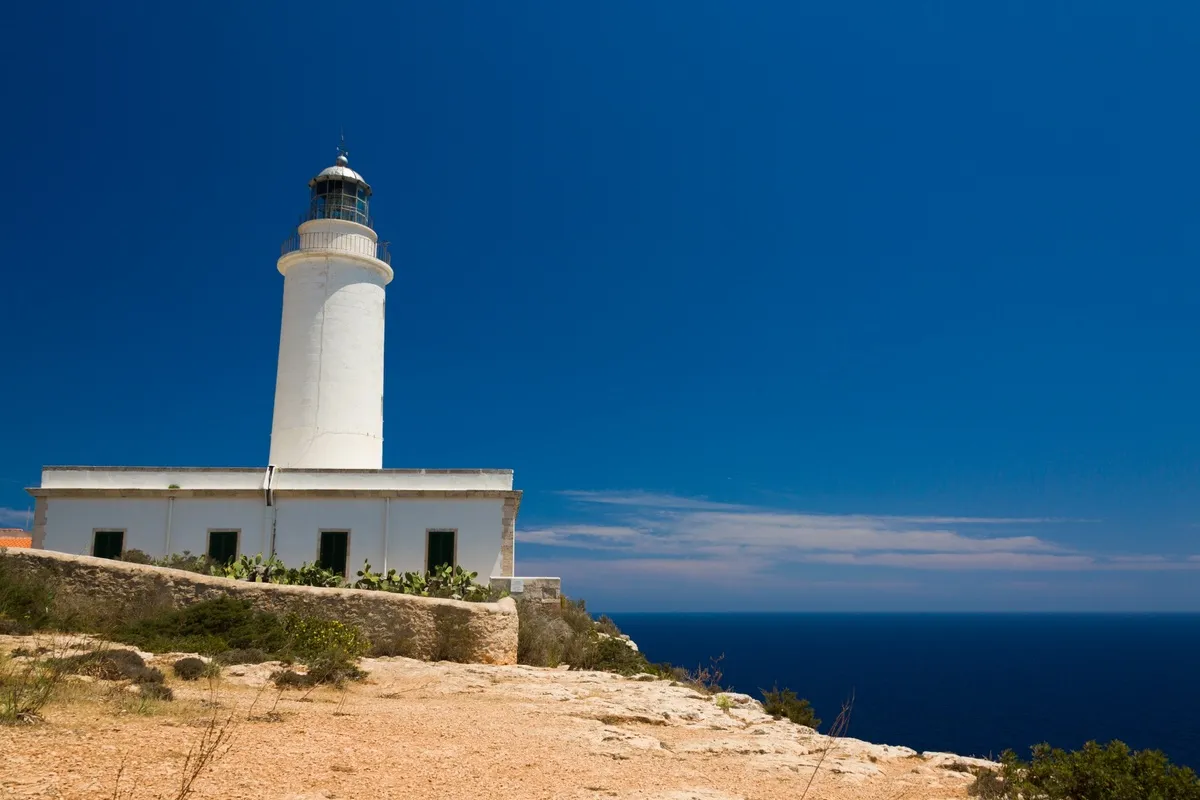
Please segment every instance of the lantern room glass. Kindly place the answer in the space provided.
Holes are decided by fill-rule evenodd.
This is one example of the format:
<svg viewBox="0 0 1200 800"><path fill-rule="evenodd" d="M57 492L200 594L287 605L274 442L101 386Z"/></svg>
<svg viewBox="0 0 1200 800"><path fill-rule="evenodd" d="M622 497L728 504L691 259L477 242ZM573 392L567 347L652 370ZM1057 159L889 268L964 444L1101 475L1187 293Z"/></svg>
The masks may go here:
<svg viewBox="0 0 1200 800"><path fill-rule="evenodd" d="M369 199L370 191L365 185L352 180L329 179L316 181L312 187L308 219L343 219L369 226Z"/></svg>

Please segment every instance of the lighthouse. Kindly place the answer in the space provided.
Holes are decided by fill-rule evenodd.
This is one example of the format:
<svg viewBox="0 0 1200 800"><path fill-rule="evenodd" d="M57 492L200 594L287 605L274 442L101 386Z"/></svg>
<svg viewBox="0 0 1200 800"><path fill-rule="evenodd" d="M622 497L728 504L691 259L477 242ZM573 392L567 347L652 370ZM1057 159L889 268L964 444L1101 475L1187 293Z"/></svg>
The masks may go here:
<svg viewBox="0 0 1200 800"><path fill-rule="evenodd" d="M269 459L270 466L283 469L382 469L383 433L385 288L394 276L386 246L379 243L369 211L372 189L361 175L349 167L347 153L341 148L334 164L310 180L310 202L295 235L283 245L277 268L284 277L283 307Z"/></svg>
<svg viewBox="0 0 1200 800"><path fill-rule="evenodd" d="M31 547L100 558L122 558L132 549L158 559L190 551L224 564L242 556L273 556L292 566L313 562L348 581L357 566L366 562L381 570L431 572L450 565L475 573L494 588L558 606L561 583L557 577L518 577L515 565L516 521L522 497L510 469L382 468L383 422L385 289L394 276L385 243L379 242L370 213L371 188L339 147L336 162L309 180L309 203L294 235L283 244L277 266L283 277L283 306L268 464L242 467L46 466L39 486L27 490L35 498Z"/></svg>

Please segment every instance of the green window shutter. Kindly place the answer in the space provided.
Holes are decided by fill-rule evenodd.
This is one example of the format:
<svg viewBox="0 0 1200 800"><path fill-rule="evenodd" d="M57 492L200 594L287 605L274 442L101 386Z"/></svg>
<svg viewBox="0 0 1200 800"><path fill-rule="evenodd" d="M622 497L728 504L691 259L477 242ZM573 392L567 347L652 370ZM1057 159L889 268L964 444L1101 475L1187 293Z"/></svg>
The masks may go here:
<svg viewBox="0 0 1200 800"><path fill-rule="evenodd" d="M348 539L349 532L344 531L323 531L320 536L320 547L319 564L322 568L331 570L335 573L343 576L347 574Z"/></svg>
<svg viewBox="0 0 1200 800"><path fill-rule="evenodd" d="M96 531L94 538L93 556L110 559L119 559L124 551L123 543L124 531Z"/></svg>
<svg viewBox="0 0 1200 800"><path fill-rule="evenodd" d="M219 564L228 564L237 558L238 531L212 531L209 535L208 557Z"/></svg>
<svg viewBox="0 0 1200 800"><path fill-rule="evenodd" d="M428 535L427 560L427 571L432 572L442 565L455 565L455 531L429 531Z"/></svg>

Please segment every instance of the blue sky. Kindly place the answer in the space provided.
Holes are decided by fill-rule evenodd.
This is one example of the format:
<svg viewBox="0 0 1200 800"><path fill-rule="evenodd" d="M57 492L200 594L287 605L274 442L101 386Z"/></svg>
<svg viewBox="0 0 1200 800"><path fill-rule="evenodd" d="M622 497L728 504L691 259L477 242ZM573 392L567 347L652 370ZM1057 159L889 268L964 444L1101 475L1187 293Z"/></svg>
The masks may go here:
<svg viewBox="0 0 1200 800"><path fill-rule="evenodd" d="M512 467L525 494L517 527L520 572L563 575L567 591L602 609L955 610L1200 610L1200 277L1200 107L1193 82L1200 65L1200 7L1163 2L894 3L890 2L298 3L23 4L4 11L11 39L0 140L14 186L0 223L5 248L4 385L0 407L0 524L21 522L41 464L262 465L267 455L282 290L273 262L304 206L307 178L330 163L343 125L353 164L374 185L376 226L391 243L398 278L389 286L385 465L392 467Z"/></svg>

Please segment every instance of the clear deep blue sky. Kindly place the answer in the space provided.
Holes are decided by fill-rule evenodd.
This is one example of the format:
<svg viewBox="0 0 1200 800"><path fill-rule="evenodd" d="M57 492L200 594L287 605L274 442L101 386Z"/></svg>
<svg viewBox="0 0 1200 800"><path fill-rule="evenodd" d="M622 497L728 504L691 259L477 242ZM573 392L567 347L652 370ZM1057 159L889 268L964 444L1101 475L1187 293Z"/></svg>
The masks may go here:
<svg viewBox="0 0 1200 800"><path fill-rule="evenodd" d="M306 180L330 163L343 125L352 163L374 185L377 228L392 244L397 277L387 291L386 467L512 467L525 494L518 523L518 571L564 576L566 590L601 608L1200 610L1200 278L1200 7L1188 2L915 2L311 3L17 4L4 12L9 37L0 146L10 187L0 225L4 248L4 390L0 396L0 523L21 524L42 464L263 466L267 456L282 290L274 260L306 202Z"/></svg>

